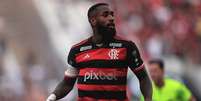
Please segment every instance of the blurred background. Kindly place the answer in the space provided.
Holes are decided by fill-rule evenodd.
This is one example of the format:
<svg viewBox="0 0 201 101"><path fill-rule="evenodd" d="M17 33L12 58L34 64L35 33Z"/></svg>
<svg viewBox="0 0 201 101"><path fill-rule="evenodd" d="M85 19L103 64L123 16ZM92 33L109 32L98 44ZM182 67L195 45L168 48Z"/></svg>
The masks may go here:
<svg viewBox="0 0 201 101"><path fill-rule="evenodd" d="M58 82L63 79L64 71L67 67L66 61L69 50L72 45L90 36L92 32L87 19L87 11L90 6L98 2L105 2L110 4L115 11L116 23L116 27L119 35L127 38L135 42L140 50L145 63L152 58L162 58L165 62L167 76L180 80L186 84L199 101L201 101L201 20L201 0L0 0L0 101L45 101L46 98L56 86ZM138 86L139 86L137 79L129 71L128 81L131 92L131 96L133 100L137 100L140 93ZM73 90L68 96L60 101L75 101L76 97L76 90Z"/></svg>

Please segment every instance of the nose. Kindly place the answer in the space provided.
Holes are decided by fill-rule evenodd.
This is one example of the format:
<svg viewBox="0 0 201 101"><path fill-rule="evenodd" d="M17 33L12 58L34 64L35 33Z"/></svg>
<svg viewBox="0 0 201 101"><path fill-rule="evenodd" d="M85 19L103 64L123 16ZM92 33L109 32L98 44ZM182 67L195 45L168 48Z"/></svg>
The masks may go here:
<svg viewBox="0 0 201 101"><path fill-rule="evenodd" d="M109 16L109 20L110 22L114 22L114 16L110 15Z"/></svg>

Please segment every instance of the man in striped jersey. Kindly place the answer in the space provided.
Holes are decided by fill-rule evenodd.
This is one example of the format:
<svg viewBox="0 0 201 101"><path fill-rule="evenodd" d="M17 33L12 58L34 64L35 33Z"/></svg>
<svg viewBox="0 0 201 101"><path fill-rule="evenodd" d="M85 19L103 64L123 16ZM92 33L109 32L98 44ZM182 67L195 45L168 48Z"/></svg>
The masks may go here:
<svg viewBox="0 0 201 101"><path fill-rule="evenodd" d="M59 83L55 90L53 92L47 99L47 101L55 101L62 98L68 94L71 90L77 78L78 97L78 101L128 101L126 94L127 73L128 67L135 73L139 80L140 84L140 88L145 99L145 101L151 101L152 95L152 86L148 75L141 58L138 50L136 46L133 42L122 39L116 35L116 31L114 21L114 15L108 4L104 3L99 3L94 5L89 9L88 14L88 18L93 30L93 36L73 46L70 51L68 58L68 62L69 66L65 72L65 76L63 81Z"/></svg>

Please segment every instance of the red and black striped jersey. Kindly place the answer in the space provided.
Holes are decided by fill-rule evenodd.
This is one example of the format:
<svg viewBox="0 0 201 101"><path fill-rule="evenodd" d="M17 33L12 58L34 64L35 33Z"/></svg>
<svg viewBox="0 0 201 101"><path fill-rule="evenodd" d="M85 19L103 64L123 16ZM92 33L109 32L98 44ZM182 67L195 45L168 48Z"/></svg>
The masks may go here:
<svg viewBox="0 0 201 101"><path fill-rule="evenodd" d="M68 56L68 64L69 64L78 71L77 79L78 97L78 101L126 101L128 100L126 94L127 73L128 67L137 75L144 69L143 62L141 58L138 50L136 46L133 42L124 40L117 37L114 38L114 39L107 43L103 44L94 44L90 38L72 47Z"/></svg>

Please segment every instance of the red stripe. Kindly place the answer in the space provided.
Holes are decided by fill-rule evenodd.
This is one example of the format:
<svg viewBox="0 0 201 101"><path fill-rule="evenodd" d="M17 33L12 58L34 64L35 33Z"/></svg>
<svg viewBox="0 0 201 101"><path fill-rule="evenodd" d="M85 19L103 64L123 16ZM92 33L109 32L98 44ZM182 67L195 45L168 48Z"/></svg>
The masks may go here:
<svg viewBox="0 0 201 101"><path fill-rule="evenodd" d="M82 90L91 91L95 90L98 91L126 91L126 86L124 85L96 85L82 84L77 84L78 89Z"/></svg>
<svg viewBox="0 0 201 101"><path fill-rule="evenodd" d="M84 62L92 60L121 60L125 59L126 55L126 48L116 48L114 49L100 48L102 49L91 50L87 50L89 51L82 52L76 55L76 59L75 57L77 63L82 62ZM110 54L113 49L114 51L118 53L116 54ZM116 57L111 57L114 56Z"/></svg>
<svg viewBox="0 0 201 101"><path fill-rule="evenodd" d="M116 99L96 99L89 97L78 97L78 101L120 101ZM129 101L126 99L124 100L120 100L123 101Z"/></svg>
<svg viewBox="0 0 201 101"><path fill-rule="evenodd" d="M85 76L85 73L87 72L90 73L88 72L92 73L95 73L99 75L100 76L104 75L105 73L105 75L120 76L126 76L127 74L127 68L82 68L84 69L80 69L79 74L79 76Z"/></svg>
<svg viewBox="0 0 201 101"><path fill-rule="evenodd" d="M137 73L145 69L145 67L143 63L142 65L136 68L135 68L131 70L135 73Z"/></svg>

